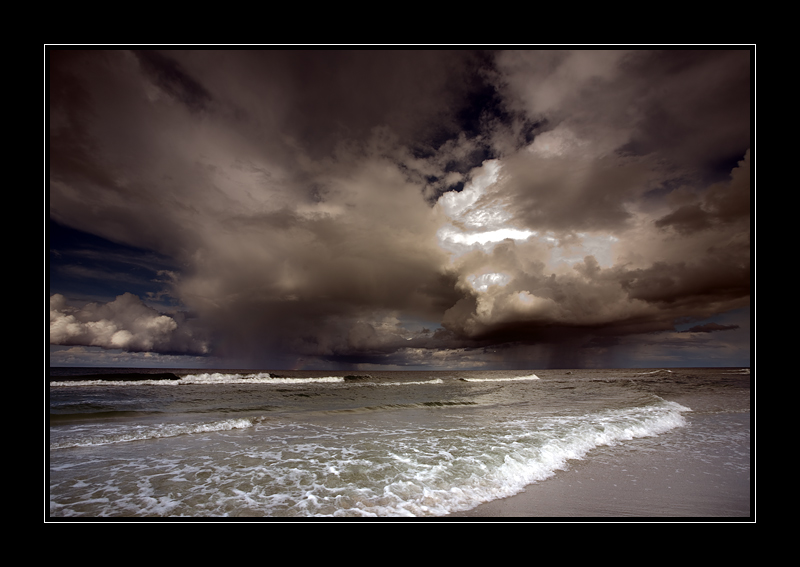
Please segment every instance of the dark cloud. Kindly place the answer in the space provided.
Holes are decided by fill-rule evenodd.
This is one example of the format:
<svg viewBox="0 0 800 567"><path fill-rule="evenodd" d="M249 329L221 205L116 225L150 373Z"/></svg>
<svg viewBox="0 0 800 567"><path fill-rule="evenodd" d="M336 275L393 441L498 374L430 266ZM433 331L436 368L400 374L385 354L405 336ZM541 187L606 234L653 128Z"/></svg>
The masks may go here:
<svg viewBox="0 0 800 567"><path fill-rule="evenodd" d="M174 60L157 51L143 50L132 51L138 59L144 73L148 77L164 92L194 111L198 112L206 109L212 101L210 93L198 82L192 77Z"/></svg>
<svg viewBox="0 0 800 567"><path fill-rule="evenodd" d="M681 304L699 305L728 300L735 300L748 297L750 290L750 262L733 262L710 257L701 262L690 264L682 262L671 264L658 262L649 268L641 270L620 271L620 284L630 298L661 305Z"/></svg>
<svg viewBox="0 0 800 567"><path fill-rule="evenodd" d="M715 183L699 194L677 193L672 199L679 204L674 211L655 221L655 226L662 228L670 228L685 234L717 227L723 224L739 224L741 231L747 231L750 218L750 180L751 176L750 165L750 154L749 149L736 167L731 170L729 180Z"/></svg>
<svg viewBox="0 0 800 567"><path fill-rule="evenodd" d="M522 226L535 227L539 230L570 231L578 228L582 230L617 229L629 222L632 217L627 205L637 198L645 185L647 174L645 168L637 164L625 164L595 160L582 159L573 155L540 157L529 153L517 155L504 161L507 176L505 180L504 197L513 202L514 217Z"/></svg>
<svg viewBox="0 0 800 567"><path fill-rule="evenodd" d="M698 325L690 328L685 332L700 333L709 333L718 331L722 331L738 329L740 325L723 325L716 323L706 323L708 324Z"/></svg>
<svg viewBox="0 0 800 567"><path fill-rule="evenodd" d="M711 213L706 210L698 203L687 205L682 205L674 211L655 221L655 226L660 228L665 227L671 227L680 232L693 232L707 229L712 226L713 220Z"/></svg>
<svg viewBox="0 0 800 567"><path fill-rule="evenodd" d="M717 163L728 159L732 155L739 159L751 145L750 117L751 113L751 64L749 51L707 49L703 50L676 50L645 52L638 52L625 59L625 83L630 85L630 99L623 98L620 103L632 103L632 113L638 116L629 146L641 154L654 153L675 166L701 173Z"/></svg>
<svg viewBox="0 0 800 567"><path fill-rule="evenodd" d="M471 112L474 94L486 89L479 68L487 63L487 56L479 52L464 50L298 50L268 49L239 51L176 51L168 54L196 76L214 96L240 109L247 120L257 125L261 134L274 131L290 137L314 157L326 155L343 139L362 139L375 127L386 126L404 142L421 151L449 139L464 126L459 116Z"/></svg>
<svg viewBox="0 0 800 567"><path fill-rule="evenodd" d="M498 84L505 94L509 104L528 117L549 120L551 130L558 125L574 134L594 152L610 157L617 155L635 156L660 169L661 174L700 176L706 182L717 181L708 177L709 170L725 176L729 170L717 171L719 162L730 163L731 156L738 160L751 145L750 119L751 63L749 51L717 49L697 50L589 50L508 51L498 54Z"/></svg>
<svg viewBox="0 0 800 567"><path fill-rule="evenodd" d="M256 365L341 364L441 365L522 364L533 357L555 364L586 361L588 354L618 363L611 351L646 347L630 338L674 331L676 321L701 320L748 305L750 292L750 54L746 51L647 51L291 50L49 51L49 217L56 225L103 240L103 256L51 244L61 255L53 264L64 279L52 279L51 343L158 352L213 353L227 360ZM137 260L151 260L131 289L114 288L113 298L80 308L65 298L92 295L64 285L101 277L122 287ZM146 306L138 297L178 306L194 316Z"/></svg>

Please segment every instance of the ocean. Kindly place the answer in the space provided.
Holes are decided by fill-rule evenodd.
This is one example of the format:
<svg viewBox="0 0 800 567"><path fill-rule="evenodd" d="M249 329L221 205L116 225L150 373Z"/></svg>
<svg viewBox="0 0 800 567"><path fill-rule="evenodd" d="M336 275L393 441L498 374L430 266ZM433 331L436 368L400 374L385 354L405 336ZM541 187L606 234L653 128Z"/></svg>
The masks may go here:
<svg viewBox="0 0 800 567"><path fill-rule="evenodd" d="M281 519L452 518L484 504L518 495L531 485L553 483L577 467L645 455L669 454L695 457L693 473L716 491L705 500L689 494L693 508L677 497L665 499L656 509L629 509L629 515L728 517L750 517L751 375L747 368L608 369L596 370L349 372L50 368L47 389L49 405L48 458L49 518L277 518Z"/></svg>

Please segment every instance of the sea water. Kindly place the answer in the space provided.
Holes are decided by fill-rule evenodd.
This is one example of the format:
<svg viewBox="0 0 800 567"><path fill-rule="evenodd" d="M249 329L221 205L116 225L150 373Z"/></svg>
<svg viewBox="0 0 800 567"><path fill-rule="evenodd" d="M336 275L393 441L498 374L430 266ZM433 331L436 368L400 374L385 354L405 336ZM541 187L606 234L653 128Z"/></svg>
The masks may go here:
<svg viewBox="0 0 800 567"><path fill-rule="evenodd" d="M672 450L691 451L697 447L675 447L694 438L682 435L698 416L722 416L729 419L704 426L717 444L742 443L742 429L730 430L730 418L747 423L750 410L750 377L748 369L561 370L349 373L288 371L160 371L51 368L48 386L49 410L48 484L50 517L258 517L297 518L441 517L518 493L528 485L546 481L577 463L621 449L654 450L671 445ZM748 450L737 466L750 466Z"/></svg>

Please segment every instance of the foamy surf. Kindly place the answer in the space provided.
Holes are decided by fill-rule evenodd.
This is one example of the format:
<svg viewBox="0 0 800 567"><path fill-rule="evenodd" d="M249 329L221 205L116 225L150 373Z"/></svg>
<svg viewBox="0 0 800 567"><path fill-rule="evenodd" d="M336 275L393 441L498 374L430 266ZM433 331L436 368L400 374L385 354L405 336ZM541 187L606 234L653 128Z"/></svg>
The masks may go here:
<svg viewBox="0 0 800 567"><path fill-rule="evenodd" d="M51 440L49 448L53 450L74 447L85 447L172 437L183 435L224 431L249 428L262 420L258 418L238 418L196 423L184 423L145 425L127 424L80 425L72 426L70 431L57 436Z"/></svg>
<svg viewBox="0 0 800 567"><path fill-rule="evenodd" d="M482 503L519 494L527 485L545 480L568 467L569 460L582 459L594 449L636 438L655 436L686 424L681 412L690 410L677 404L666 402L657 406L604 413L575 420L555 421L545 424L519 421L515 428L487 433L473 445L459 447L456 440L435 444L426 451L392 451L388 454L395 467L404 469L403 479L387 477L382 492L377 489L367 495L350 497L353 504L346 508L338 507L343 500L337 496L325 496L324 492L302 500L294 507L302 515L344 517L350 516L367 517L393 516L402 517L441 516L470 509Z"/></svg>
<svg viewBox="0 0 800 567"><path fill-rule="evenodd" d="M318 377L289 377L274 375L264 372L262 373L245 374L237 373L217 373L191 374L180 377L179 383L186 384L239 384L243 383L256 384L273 384L277 385L296 384L310 384L341 383L345 381L343 377L334 376Z"/></svg>
<svg viewBox="0 0 800 567"><path fill-rule="evenodd" d="M470 378L461 378L461 380L469 382L508 382L523 381L538 380L540 379L536 374L531 374L531 375L515 377L492 377Z"/></svg>
<svg viewBox="0 0 800 567"><path fill-rule="evenodd" d="M159 386L249 384L283 385L294 384L310 384L343 383L346 378L339 376L313 377L290 377L274 375L266 372L250 373L215 372L211 373L186 374L172 379L113 380L113 378L93 379L89 378L77 380L61 381L56 380L49 382L49 387L94 386L134 386L148 385Z"/></svg>

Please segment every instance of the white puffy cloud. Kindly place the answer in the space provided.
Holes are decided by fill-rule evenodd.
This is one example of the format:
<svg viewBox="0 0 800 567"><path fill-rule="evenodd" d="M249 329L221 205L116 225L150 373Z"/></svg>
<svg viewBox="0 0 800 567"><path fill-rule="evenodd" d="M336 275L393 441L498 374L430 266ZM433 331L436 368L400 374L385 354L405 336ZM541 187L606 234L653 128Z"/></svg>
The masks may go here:
<svg viewBox="0 0 800 567"><path fill-rule="evenodd" d="M137 352L147 351L204 354L208 349L204 341L193 335L189 325L180 326L176 318L162 314L147 306L134 294L126 293L105 304L90 303L80 308L69 306L65 297L59 293L50 296L50 345L83 345Z"/></svg>

